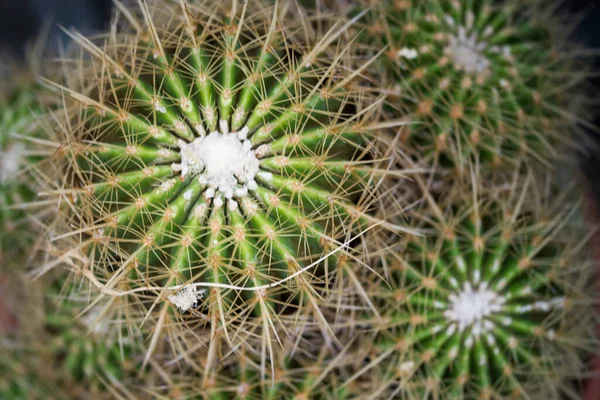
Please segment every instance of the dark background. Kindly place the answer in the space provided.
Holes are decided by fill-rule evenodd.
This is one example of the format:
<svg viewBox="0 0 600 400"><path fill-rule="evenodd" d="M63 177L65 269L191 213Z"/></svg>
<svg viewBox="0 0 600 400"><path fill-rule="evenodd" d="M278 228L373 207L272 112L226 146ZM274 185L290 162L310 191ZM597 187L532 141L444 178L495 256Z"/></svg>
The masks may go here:
<svg viewBox="0 0 600 400"><path fill-rule="evenodd" d="M73 27L84 33L91 33L103 30L107 26L111 13L111 0L0 0L0 50L8 49L13 53L22 54L24 43L35 38L36 34L46 21L52 24L50 43L56 45L60 40L67 41L66 37L58 26ZM571 13L581 15L580 21L572 39L595 49L600 49L600 0L545 0L549 2L560 2L561 6L561 13ZM580 163L583 171L591 184L589 188L600 205L600 146L596 149L591 149L582 157ZM598 104L600 104L600 74L591 80L598 94ZM600 71L600 57L595 60L595 69ZM589 133L595 137L600 144L600 134ZM600 126L600 117L595 124Z"/></svg>

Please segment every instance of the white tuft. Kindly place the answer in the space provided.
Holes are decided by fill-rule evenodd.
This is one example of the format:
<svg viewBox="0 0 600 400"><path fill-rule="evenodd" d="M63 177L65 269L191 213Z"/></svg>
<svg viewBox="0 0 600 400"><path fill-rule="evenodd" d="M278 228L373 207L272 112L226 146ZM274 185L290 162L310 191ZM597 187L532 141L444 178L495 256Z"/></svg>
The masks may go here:
<svg viewBox="0 0 600 400"><path fill-rule="evenodd" d="M495 292L486 288L486 286L479 287L474 289L470 283L465 283L462 291L455 295L450 295L448 309L444 312L444 316L451 322L457 324L460 332L463 332L466 328L471 328L473 334L477 336L492 329L493 323L485 319L495 313L500 312L506 301L505 297L499 295Z"/></svg>
<svg viewBox="0 0 600 400"><path fill-rule="evenodd" d="M398 51L397 54L398 57L405 58L410 60L414 59L418 57L418 52L417 50L413 48L404 47Z"/></svg>
<svg viewBox="0 0 600 400"><path fill-rule="evenodd" d="M218 192L227 199L231 199L239 190L244 188L252 190L254 179L259 170L259 162L250 142L246 140L241 141L236 133L222 133L215 131L206 136L200 137L189 143L179 140L178 144L181 150L181 164L172 165L175 171L181 171L182 178L189 174L197 175L200 183L207 185L206 198L212 198ZM229 129L226 121L221 121L221 129L225 132Z"/></svg>
<svg viewBox="0 0 600 400"><path fill-rule="evenodd" d="M231 211L236 211L239 207L238 202L232 199L228 200L228 209Z"/></svg>
<svg viewBox="0 0 600 400"><path fill-rule="evenodd" d="M197 290L193 285L187 285L175 294L168 296L168 300L176 306L180 310L183 312L187 311L191 307L196 305L198 301L202 296L205 290Z"/></svg>
<svg viewBox="0 0 600 400"><path fill-rule="evenodd" d="M448 46L444 49L444 53L450 57L456 69L463 71L470 74L477 73L488 73L490 69L490 62L483 53L487 46L487 43L478 41L477 33L472 33L468 36L465 27L458 27L458 35L449 35L449 41Z"/></svg>
<svg viewBox="0 0 600 400"><path fill-rule="evenodd" d="M402 362L399 367L399 371L403 374L408 374L414 369L415 365L414 361L404 361L406 362Z"/></svg>
<svg viewBox="0 0 600 400"><path fill-rule="evenodd" d="M244 126L237 134L238 139L241 140L245 140L247 137L249 132L249 128L246 126Z"/></svg>
<svg viewBox="0 0 600 400"><path fill-rule="evenodd" d="M220 120L219 123L219 125L221 133L225 134L229 133L229 129L228 122L227 120Z"/></svg>
<svg viewBox="0 0 600 400"><path fill-rule="evenodd" d="M0 151L0 183L6 183L10 179L14 178L19 171L20 166L21 158L25 150L24 144L20 143L15 143L6 150L8 151L4 152Z"/></svg>
<svg viewBox="0 0 600 400"><path fill-rule="evenodd" d="M206 134L205 128L204 128L202 124L197 124L195 127L196 132L201 136L205 136Z"/></svg>

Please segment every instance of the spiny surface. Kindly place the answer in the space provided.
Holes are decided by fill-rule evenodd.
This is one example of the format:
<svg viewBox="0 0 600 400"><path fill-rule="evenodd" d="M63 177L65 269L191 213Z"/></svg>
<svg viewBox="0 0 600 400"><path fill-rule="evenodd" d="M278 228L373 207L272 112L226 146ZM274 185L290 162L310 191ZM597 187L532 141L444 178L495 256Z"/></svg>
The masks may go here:
<svg viewBox="0 0 600 400"><path fill-rule="evenodd" d="M379 335L370 373L385 376L378 386L387 386L391 392L404 393L409 398L447 398L488 399L556 394L564 380L577 374L579 348L586 340L574 345L573 338L586 330L590 321L580 317L571 318L574 308L587 304L570 247L560 231L564 226L567 210L560 211L555 220L542 219L537 212L525 211L518 201L504 203L496 199L474 204L469 201L447 208L442 217L422 215L425 230L433 233L424 237L413 237L398 246L387 262L388 283L373 287L372 293L385 321L382 329L374 322Z"/></svg>
<svg viewBox="0 0 600 400"><path fill-rule="evenodd" d="M553 19L537 18L535 7L510 1L455 1L443 0L393 1L377 2L363 38L367 44L377 43L376 51L386 44L389 48L383 57L382 73L396 84L389 102L393 113L409 111L419 123L405 129L404 136L426 161L462 171L469 159L476 157L484 168L513 165L525 154L530 160L545 160L556 155L553 147L560 142L568 142L565 113L558 110L563 106L564 94L578 78L566 49L558 49L562 43L553 33ZM562 96L559 87L565 88Z"/></svg>
<svg viewBox="0 0 600 400"><path fill-rule="evenodd" d="M27 173L26 144L19 138L32 134L36 129L36 113L41 108L33 92L29 88L22 90L16 90L7 100L0 100L0 259L4 265L29 243L31 238L23 231L26 221L25 213L18 210L14 207L34 198L33 185ZM14 233L21 228L21 234Z"/></svg>
<svg viewBox="0 0 600 400"><path fill-rule="evenodd" d="M329 44L337 42L338 31L318 36L316 41L304 39L315 35L298 34L270 8L257 13L204 1L191 1L174 4L153 3L128 16L135 32L116 33L100 44L73 33L73 38L90 57L88 62L71 67L66 59L66 70L76 70L77 80L67 76L62 84L49 84L65 95L64 117L56 113L61 143L71 143L52 160L60 166L59 187L51 191L69 203L64 212L62 238L83 234L79 248L87 249L89 256L85 269L95 285L106 289L105 293L127 290L145 308L144 318L161 321L152 336L158 338L163 326L176 324L171 318L186 319L190 325L210 325L212 339L221 331L228 340L242 340L255 329L272 330L296 312L312 311L325 331L327 323L318 309L317 287L325 287L341 269L330 267L337 257L322 257L349 234L371 223L367 210L377 197L371 186L376 149L363 122L369 107L362 108L358 95L345 87L352 78L343 64L345 53ZM150 292L164 304L156 309L149 299ZM275 334L262 344L278 340Z"/></svg>
<svg viewBox="0 0 600 400"><path fill-rule="evenodd" d="M66 282L62 279L54 282L48 291L45 321L46 334L43 339L50 350L51 358L45 361L56 371L60 371L54 384L61 388L65 396L79 397L84 393L94 396L100 396L106 381L119 380L123 382L133 378L137 372L134 353L135 341L125 332L121 330L122 325L112 319L123 318L123 309L115 301L111 306L105 301L95 305L88 310L89 293L78 288L78 284Z"/></svg>

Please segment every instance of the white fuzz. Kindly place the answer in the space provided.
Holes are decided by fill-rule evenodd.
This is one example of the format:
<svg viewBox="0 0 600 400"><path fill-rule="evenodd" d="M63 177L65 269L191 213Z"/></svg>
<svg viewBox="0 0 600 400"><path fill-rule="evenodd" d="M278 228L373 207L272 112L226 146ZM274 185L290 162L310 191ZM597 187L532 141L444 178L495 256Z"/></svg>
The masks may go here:
<svg viewBox="0 0 600 400"><path fill-rule="evenodd" d="M0 183L6 183L10 179L14 178L19 171L21 158L25 150L25 146L21 143L15 143L5 152L0 151Z"/></svg>
<svg viewBox="0 0 600 400"><path fill-rule="evenodd" d="M458 27L458 35L449 35L449 41L448 46L444 49L444 53L450 57L456 68L470 74L477 73L489 73L490 65L490 61L485 57L484 52L488 45L484 42L479 42L476 32L467 35L467 30L463 27Z"/></svg>
<svg viewBox="0 0 600 400"><path fill-rule="evenodd" d="M196 305L198 301L202 296L205 290L197 290L193 285L187 285L175 294L168 296L168 300L172 303L179 309L183 312L187 311L191 307Z"/></svg>
<svg viewBox="0 0 600 400"><path fill-rule="evenodd" d="M404 47L398 51L397 54L398 57L405 58L410 60L414 59L418 57L418 52L416 49Z"/></svg>
<svg viewBox="0 0 600 400"><path fill-rule="evenodd" d="M182 178L189 174L197 175L200 182L208 186L206 194L208 198L213 197L218 191L225 199L230 199L238 193L257 188L254 179L259 171L259 163L256 153L252 148L250 141L239 137L246 137L248 129L244 128L239 132L228 133L228 127L226 121L220 121L222 132L213 131L206 136L200 137L189 143L179 139L178 144L180 148L181 163L172 165L173 170L181 172Z"/></svg>
<svg viewBox="0 0 600 400"><path fill-rule="evenodd" d="M400 364L399 369L400 373L404 374L408 374L413 370L415 365L414 361L405 361Z"/></svg>
<svg viewBox="0 0 600 400"><path fill-rule="evenodd" d="M487 285L483 284L474 290L470 283L464 283L463 290L456 295L450 295L448 309L444 312L444 316L451 322L457 324L460 332L463 332L466 328L471 328L473 334L476 336L493 329L493 323L485 319L501 310L506 301L506 298L487 288Z"/></svg>
<svg viewBox="0 0 600 400"><path fill-rule="evenodd" d="M89 312L84 315L81 319L82 324L92 333L98 335L106 335L109 331L109 322L107 318L103 314L105 308L104 306L96 305Z"/></svg>

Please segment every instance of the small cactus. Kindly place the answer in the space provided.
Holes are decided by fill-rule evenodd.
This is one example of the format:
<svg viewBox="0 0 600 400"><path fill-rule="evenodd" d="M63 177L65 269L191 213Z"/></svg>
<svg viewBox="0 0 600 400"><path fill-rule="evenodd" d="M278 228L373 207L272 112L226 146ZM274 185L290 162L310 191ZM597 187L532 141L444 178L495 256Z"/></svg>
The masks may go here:
<svg viewBox="0 0 600 400"><path fill-rule="evenodd" d="M546 162L559 142L568 142L564 117L569 113L560 110L564 97L558 87L571 88L579 74L565 72L574 70L567 51L559 52L556 48L563 43L553 37L550 19L541 23L535 18L544 14L531 5L518 2L427 0L389 1L374 4L363 38L364 42L378 50L387 45L380 72L392 87L389 102L391 112L403 116L408 113L418 122L403 131L421 161L463 171L466 164L476 156L483 169L507 164L514 167L523 155Z"/></svg>
<svg viewBox="0 0 600 400"><path fill-rule="evenodd" d="M412 398L451 398L482 399L505 398L512 396L532 398L555 398L562 387L579 374L581 351L592 336L593 326L586 291L585 268L581 268L580 247L569 243L565 233L573 210L564 208L553 217L537 203L532 209L523 199L533 191L517 191L514 186L509 195L491 195L492 199L480 201L449 201L429 213L419 214L424 230L433 232L426 237L410 237L396 247L387 262L388 282L374 287L373 294L386 322L378 332L376 360L371 367L379 363L391 364L385 385Z"/></svg>

